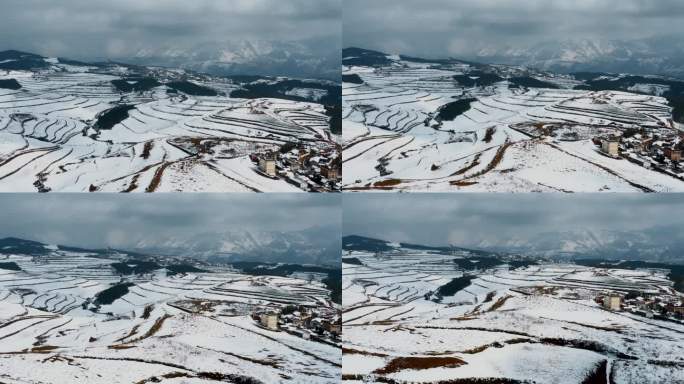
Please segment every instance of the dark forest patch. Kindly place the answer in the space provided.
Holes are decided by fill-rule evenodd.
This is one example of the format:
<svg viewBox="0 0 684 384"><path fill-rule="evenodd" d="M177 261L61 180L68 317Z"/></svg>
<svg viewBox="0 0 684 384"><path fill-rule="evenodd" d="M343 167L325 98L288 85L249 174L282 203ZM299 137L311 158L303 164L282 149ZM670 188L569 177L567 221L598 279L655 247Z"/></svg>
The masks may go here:
<svg viewBox="0 0 684 384"><path fill-rule="evenodd" d="M457 75L451 77L461 85L466 87L483 86L488 86L505 80L499 76L495 74L487 73L479 71L474 71L467 74Z"/></svg>
<svg viewBox="0 0 684 384"><path fill-rule="evenodd" d="M343 74L342 77L342 81L347 83L358 84L362 84L365 82L356 74Z"/></svg>
<svg viewBox="0 0 684 384"><path fill-rule="evenodd" d="M348 264L356 265L360 265L360 266L364 265L358 258L354 257L345 257L347 258L342 258L342 262Z"/></svg>
<svg viewBox="0 0 684 384"><path fill-rule="evenodd" d="M559 87L552 83L544 81L539 80L535 78L527 76L521 77L514 77L509 79L509 88L537 88L558 89Z"/></svg>
<svg viewBox="0 0 684 384"><path fill-rule="evenodd" d="M437 113L436 120L441 121L453 121L455 118L469 110L471 107L471 103L477 101L476 99L472 98L468 98L455 101L444 105L439 108Z"/></svg>
<svg viewBox="0 0 684 384"><path fill-rule="evenodd" d="M447 296L454 296L458 292L463 289L469 286L471 282L475 277L474 276L464 275L464 276L453 279L448 283L439 287L436 293L439 298Z"/></svg>
<svg viewBox="0 0 684 384"><path fill-rule="evenodd" d="M149 77L142 77L140 78L126 78L122 79L112 80L111 83L118 91L126 93L133 92L139 92L146 91L161 85L156 79Z"/></svg>
<svg viewBox="0 0 684 384"><path fill-rule="evenodd" d="M111 304L118 299L124 296L129 292L129 288L135 285L132 283L119 283L96 294L94 304L99 305L107 305Z"/></svg>
<svg viewBox="0 0 684 384"><path fill-rule="evenodd" d="M21 84L15 79L0 79L0 89L3 89L18 90L22 88Z"/></svg>
<svg viewBox="0 0 684 384"><path fill-rule="evenodd" d="M141 274L150 273L161 268L159 264L150 261L128 260L123 262L110 264L119 275L126 275Z"/></svg>
<svg viewBox="0 0 684 384"><path fill-rule="evenodd" d="M340 104L336 104L332 105L325 105L326 114L329 118L329 126L331 133L339 135L343 134L342 133L342 108Z"/></svg>
<svg viewBox="0 0 684 384"><path fill-rule="evenodd" d="M14 262L0 262L0 269L8 270L13 271L21 271L21 268Z"/></svg>
<svg viewBox="0 0 684 384"><path fill-rule="evenodd" d="M454 263L463 269L468 270L483 270L495 267L504 264L504 262L496 258L490 257L485 257L475 256L473 257L454 259Z"/></svg>
<svg viewBox="0 0 684 384"><path fill-rule="evenodd" d="M94 126L97 131L102 130L108 130L113 128L117 124L123 121L129 117L129 110L135 109L135 105L119 105L115 107L104 112L99 116L97 121Z"/></svg>
<svg viewBox="0 0 684 384"><path fill-rule="evenodd" d="M165 84L169 87L183 93L190 95L197 96L217 96L218 92L211 88L203 86L187 81L176 81Z"/></svg>

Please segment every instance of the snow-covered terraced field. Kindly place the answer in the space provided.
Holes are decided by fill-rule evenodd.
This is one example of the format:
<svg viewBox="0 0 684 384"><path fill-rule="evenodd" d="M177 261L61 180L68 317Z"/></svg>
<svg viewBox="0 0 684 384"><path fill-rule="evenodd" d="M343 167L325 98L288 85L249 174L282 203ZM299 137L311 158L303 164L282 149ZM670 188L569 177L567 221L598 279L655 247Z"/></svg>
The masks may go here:
<svg viewBox="0 0 684 384"><path fill-rule="evenodd" d="M684 382L684 325L673 322L651 319L626 312L606 310L593 299L607 291L666 292L676 294L663 271L598 269L570 264L541 264L515 268L503 265L484 270L466 271L459 269L453 260L462 256L399 248L394 252L373 253L362 251L347 251L343 259L343 383L387 382L405 383L472 382L468 379L510 380L506 382L581 384L590 378L610 384ZM465 275L473 278L453 295L434 300L438 287Z"/></svg>
<svg viewBox="0 0 684 384"><path fill-rule="evenodd" d="M601 155L591 138L619 132L636 127L659 133L676 133L677 126L672 120L672 110L664 97L616 91L594 91L573 89L581 83L571 78L542 73L524 74L544 83L538 87L511 87L502 71L507 70L521 72L521 68L489 68L501 74L500 81L478 85L479 74L469 77L476 84L463 86L453 76L466 76L480 67L463 63L435 63L391 58L391 63L383 66L343 66L343 75L358 80L343 83L343 189L347 191L518 192L596 192L601 191L624 192L684 192L684 182L680 179L625 160ZM470 100L468 109L451 119L438 119L440 108L457 100Z"/></svg>
<svg viewBox="0 0 684 384"><path fill-rule="evenodd" d="M94 68L80 68L80 71L18 71L0 72L0 79L16 79L22 86L20 90L0 89L0 191L129 192L185 191L243 192L302 191L282 179L272 179L257 172L248 155L279 150L284 143L297 143L303 148L321 151L336 147L337 136L331 134L325 109L321 104L269 98L255 99L238 99L225 96L192 96L179 92L169 92L165 84L140 92L119 92L110 82L131 75L124 67L121 74L96 72ZM97 119L117 105L131 107L126 118L110 128L97 129ZM239 85L224 80L206 77L206 81L198 85L228 94Z"/></svg>
<svg viewBox="0 0 684 384"><path fill-rule="evenodd" d="M334 383L340 380L341 350L334 346L257 326L250 316L252 307L258 306L290 304L331 308L328 290L320 283L284 277L243 275L230 269L214 267L211 273L166 274L163 270L125 279L132 284L124 295L96 310L91 310L95 294L123 281L110 265L125 260L126 255L106 255L56 249L43 257L4 253L0 255L0 263L16 263L20 271L0 269L0 382L10 384L41 383L141 383L162 382L193 383L197 382L264 383Z"/></svg>

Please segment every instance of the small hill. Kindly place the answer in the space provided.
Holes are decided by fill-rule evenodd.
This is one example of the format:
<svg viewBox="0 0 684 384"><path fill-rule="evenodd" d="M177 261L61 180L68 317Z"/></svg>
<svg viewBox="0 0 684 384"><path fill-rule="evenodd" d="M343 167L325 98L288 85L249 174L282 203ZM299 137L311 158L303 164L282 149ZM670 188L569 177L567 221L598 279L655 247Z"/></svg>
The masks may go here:
<svg viewBox="0 0 684 384"><path fill-rule="evenodd" d="M41 55L13 50L0 51L0 69L7 70L27 70L45 68L50 65Z"/></svg>

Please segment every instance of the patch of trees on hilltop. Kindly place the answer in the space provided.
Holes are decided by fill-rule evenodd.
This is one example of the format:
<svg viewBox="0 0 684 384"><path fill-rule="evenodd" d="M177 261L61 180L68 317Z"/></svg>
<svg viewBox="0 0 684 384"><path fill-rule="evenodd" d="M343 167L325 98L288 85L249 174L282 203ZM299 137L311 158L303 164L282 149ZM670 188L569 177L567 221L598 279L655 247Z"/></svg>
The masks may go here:
<svg viewBox="0 0 684 384"><path fill-rule="evenodd" d="M149 77L140 77L138 78L128 78L112 80L111 83L118 91L126 93L147 91L151 89L161 85L156 79Z"/></svg>
<svg viewBox="0 0 684 384"><path fill-rule="evenodd" d="M99 116L97 121L93 127L97 130L108 130L113 128L117 124L123 121L129 117L128 111L136 107L133 105L123 104L125 105L119 105L113 108L106 111Z"/></svg>
<svg viewBox="0 0 684 384"><path fill-rule="evenodd" d="M325 105L326 115L330 117L329 126L331 133L339 135L343 134L342 133L342 108L340 104L333 105Z"/></svg>
<svg viewBox="0 0 684 384"><path fill-rule="evenodd" d="M455 101L444 105L439 108L437 113L436 120L441 121L453 121L457 117L471 109L471 103L477 101L476 99L472 98L468 98Z"/></svg>
<svg viewBox="0 0 684 384"><path fill-rule="evenodd" d="M211 88L203 86L187 81L174 81L166 84L168 87L192 96L217 96L219 93L215 90Z"/></svg>
<svg viewBox="0 0 684 384"><path fill-rule="evenodd" d="M15 79L0 79L0 89L3 89L18 90L22 88L21 84Z"/></svg>

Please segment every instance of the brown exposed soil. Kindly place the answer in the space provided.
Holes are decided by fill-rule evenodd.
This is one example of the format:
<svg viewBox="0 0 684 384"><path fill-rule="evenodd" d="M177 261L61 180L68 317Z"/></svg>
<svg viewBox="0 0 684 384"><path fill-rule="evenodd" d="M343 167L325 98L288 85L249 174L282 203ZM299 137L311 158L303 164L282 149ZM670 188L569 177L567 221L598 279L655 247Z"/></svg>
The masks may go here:
<svg viewBox="0 0 684 384"><path fill-rule="evenodd" d="M146 159L150 158L149 157L154 144L152 141L149 141L144 144L144 146L143 151L141 155L141 158Z"/></svg>
<svg viewBox="0 0 684 384"><path fill-rule="evenodd" d="M403 182L399 179L389 179L385 180L379 181L373 184L374 187L381 187L379 188L386 187L393 187L398 185L402 183Z"/></svg>
<svg viewBox="0 0 684 384"><path fill-rule="evenodd" d="M508 295L498 299L488 310L489 311L494 311L498 309L504 305L508 299L509 299L513 296Z"/></svg>
<svg viewBox="0 0 684 384"><path fill-rule="evenodd" d="M166 313L165 315L157 319L150 329L144 334L136 339L132 339L121 344L113 345L109 346L110 349L124 349L133 348L132 344L133 344L153 336L160 330L166 320L172 316ZM126 339L136 334L139 328L139 325L136 325L129 334L116 341L121 341Z"/></svg>
<svg viewBox="0 0 684 384"><path fill-rule="evenodd" d="M455 357L421 357L409 356L407 357L398 357L393 359L384 367L375 371L376 374L386 374L395 373L399 371L407 369L420 370L442 367L447 368L455 368L466 364L466 362L459 358Z"/></svg>
<svg viewBox="0 0 684 384"><path fill-rule="evenodd" d="M475 167L480 164L480 159L481 155L482 154L478 153L470 164L452 174L451 176L456 176L465 174L467 172Z"/></svg>
<svg viewBox="0 0 684 384"><path fill-rule="evenodd" d="M486 143L490 143L493 138L493 136L496 131L496 127L494 126L490 127L488 127L486 131L485 136L483 140Z"/></svg>
<svg viewBox="0 0 684 384"><path fill-rule="evenodd" d="M35 347L31 349L31 353L48 353L55 350L56 349L60 348L59 347L47 345L42 345L44 346Z"/></svg>
<svg viewBox="0 0 684 384"><path fill-rule="evenodd" d="M138 186L137 182L139 178L139 174L137 174L132 178L131 182L127 188L122 192L127 193L128 193L133 191L138 188Z"/></svg>
<svg viewBox="0 0 684 384"><path fill-rule="evenodd" d="M450 181L450 185L457 186L465 187L466 186L470 186L478 184L478 182L471 181L455 180L454 181Z"/></svg>
<svg viewBox="0 0 684 384"><path fill-rule="evenodd" d="M387 357L388 355L380 353L364 351L343 347L342 349L342 353L345 354L357 354L366 356L383 357Z"/></svg>
<svg viewBox="0 0 684 384"><path fill-rule="evenodd" d="M158 167L150 183L146 189L145 192L149 193L153 192L157 191L156 190L159 186L161 182L162 176L166 168L173 163L169 162L165 162L165 163Z"/></svg>

